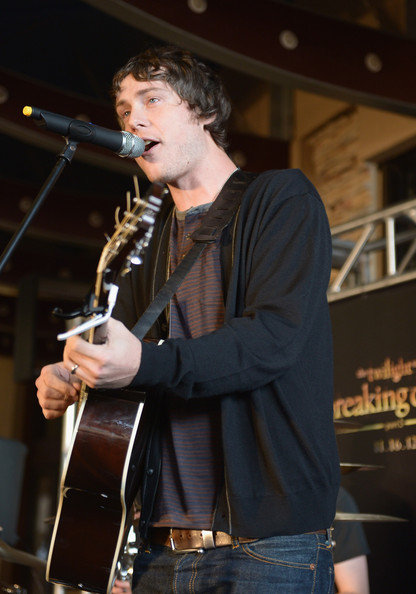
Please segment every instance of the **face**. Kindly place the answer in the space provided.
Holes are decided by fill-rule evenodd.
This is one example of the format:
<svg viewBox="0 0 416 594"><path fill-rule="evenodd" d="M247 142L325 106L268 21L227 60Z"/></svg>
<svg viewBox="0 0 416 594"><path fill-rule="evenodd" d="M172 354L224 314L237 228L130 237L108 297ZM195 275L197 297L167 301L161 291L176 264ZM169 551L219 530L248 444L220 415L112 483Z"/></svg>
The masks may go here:
<svg viewBox="0 0 416 594"><path fill-rule="evenodd" d="M198 170L202 168L208 152L208 147L211 137L204 129L205 120L198 119L188 106L169 85L162 81L137 81L131 74L123 80L116 102L116 110L125 130L141 137L145 142L146 148L142 156L135 160L151 182L157 181L182 187L188 187L198 175Z"/></svg>

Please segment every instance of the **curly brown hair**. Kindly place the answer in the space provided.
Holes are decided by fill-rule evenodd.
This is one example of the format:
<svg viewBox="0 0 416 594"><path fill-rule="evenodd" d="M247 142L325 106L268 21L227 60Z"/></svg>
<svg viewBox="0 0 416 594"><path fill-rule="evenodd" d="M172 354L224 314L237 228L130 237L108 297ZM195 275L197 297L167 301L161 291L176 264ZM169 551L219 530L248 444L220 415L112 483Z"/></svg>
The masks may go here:
<svg viewBox="0 0 416 594"><path fill-rule="evenodd" d="M215 72L189 52L174 46L164 46L148 49L132 58L115 74L112 84L112 95L116 98L120 90L120 86L125 77L131 74L137 81L161 80L169 84L182 100L186 101L192 111L199 117L208 117L216 116L214 120L205 126L210 133L216 144L225 150L227 146L227 137L226 124L231 112L231 105L228 95L220 78Z"/></svg>

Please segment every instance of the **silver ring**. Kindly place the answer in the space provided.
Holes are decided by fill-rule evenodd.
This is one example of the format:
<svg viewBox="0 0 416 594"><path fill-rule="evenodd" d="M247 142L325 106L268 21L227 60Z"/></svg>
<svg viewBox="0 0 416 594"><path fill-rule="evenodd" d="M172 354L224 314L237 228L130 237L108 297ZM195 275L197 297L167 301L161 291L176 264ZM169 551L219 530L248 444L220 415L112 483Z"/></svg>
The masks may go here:
<svg viewBox="0 0 416 594"><path fill-rule="evenodd" d="M74 364L72 368L70 373L73 374L75 374L79 366L78 364Z"/></svg>

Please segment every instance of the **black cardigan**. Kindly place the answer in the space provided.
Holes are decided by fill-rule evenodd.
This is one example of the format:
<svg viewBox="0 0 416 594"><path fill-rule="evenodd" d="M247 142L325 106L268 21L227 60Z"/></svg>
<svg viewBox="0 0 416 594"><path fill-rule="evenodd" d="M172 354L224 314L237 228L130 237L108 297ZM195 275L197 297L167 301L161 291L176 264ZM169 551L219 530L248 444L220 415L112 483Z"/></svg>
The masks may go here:
<svg viewBox="0 0 416 594"><path fill-rule="evenodd" d="M160 460L157 435L157 410L171 393L186 398L221 397L222 441L224 456L224 484L214 516L212 529L225 531L236 536L255 537L308 532L330 527L334 516L339 483L339 462L333 422L332 336L326 294L331 266L331 238L324 206L314 187L298 169L261 173L244 193L237 221L226 229L222 238L222 254L226 272L231 269L226 295L225 324L218 330L194 340L168 339L161 345L144 343L141 367L130 388L147 391L146 405L156 416L149 444L141 489L142 504L141 534L146 535L158 481ZM114 315L132 327L155 291L159 271L163 276L166 270L167 246L160 242L162 223L153 239L154 245L144 264L122 281ZM151 335L165 337L166 320L162 316Z"/></svg>

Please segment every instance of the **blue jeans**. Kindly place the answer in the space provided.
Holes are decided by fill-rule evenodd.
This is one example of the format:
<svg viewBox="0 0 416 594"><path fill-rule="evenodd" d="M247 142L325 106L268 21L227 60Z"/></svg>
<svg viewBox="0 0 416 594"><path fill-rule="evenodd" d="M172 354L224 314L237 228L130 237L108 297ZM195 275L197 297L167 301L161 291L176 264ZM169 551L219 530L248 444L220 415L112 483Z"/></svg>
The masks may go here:
<svg viewBox="0 0 416 594"><path fill-rule="evenodd" d="M205 594L209 593L222 594L332 594L334 590L334 575L331 538L329 534L306 534L290 536L280 536L260 539L250 543L207 550L203 552L179 553L162 546L143 547L136 557L133 576L134 594L165 594L169 593L182 594Z"/></svg>

